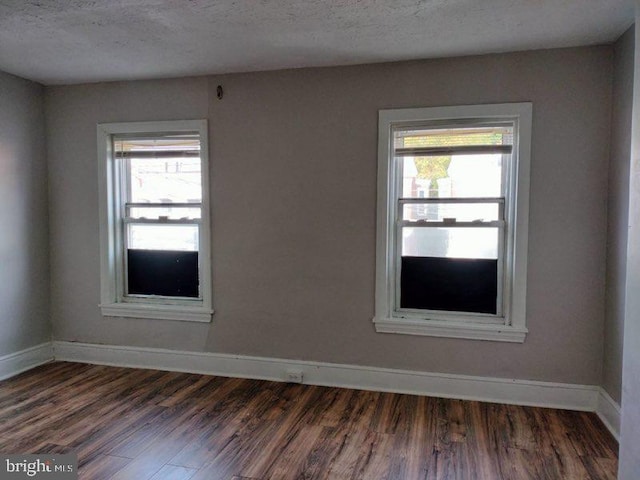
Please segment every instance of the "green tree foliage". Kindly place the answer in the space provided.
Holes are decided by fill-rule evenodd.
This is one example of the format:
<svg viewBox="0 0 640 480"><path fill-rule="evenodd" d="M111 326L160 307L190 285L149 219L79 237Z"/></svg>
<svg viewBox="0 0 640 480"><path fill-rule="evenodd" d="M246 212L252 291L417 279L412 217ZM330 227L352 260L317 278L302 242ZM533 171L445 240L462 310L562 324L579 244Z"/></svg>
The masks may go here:
<svg viewBox="0 0 640 480"><path fill-rule="evenodd" d="M448 177L447 171L451 161L451 156L438 156L434 157L415 157L414 160L418 174L418 178L435 180Z"/></svg>
<svg viewBox="0 0 640 480"><path fill-rule="evenodd" d="M489 131L474 133L467 132L462 135L459 131L454 133L426 134L404 137L404 147L456 146L459 145L499 145L503 143L503 132L499 131ZM430 189L433 193L437 192L437 180L448 177L448 169L451 162L451 156L430 156L428 157L415 157L414 160L417 171L417 177L423 179L431 179Z"/></svg>
<svg viewBox="0 0 640 480"><path fill-rule="evenodd" d="M448 178L448 170L451 160L451 156L438 156L436 157L415 157L414 161L417 171L417 177L423 179L430 179L429 188L429 197L438 197L438 186L437 179Z"/></svg>

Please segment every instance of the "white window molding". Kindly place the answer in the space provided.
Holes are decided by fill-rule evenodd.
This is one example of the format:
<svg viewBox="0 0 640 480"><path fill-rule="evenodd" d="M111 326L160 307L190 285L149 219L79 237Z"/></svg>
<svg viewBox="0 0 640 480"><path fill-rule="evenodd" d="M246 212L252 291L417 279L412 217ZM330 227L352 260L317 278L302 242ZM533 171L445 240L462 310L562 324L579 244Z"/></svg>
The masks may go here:
<svg viewBox="0 0 640 480"><path fill-rule="evenodd" d="M97 131L99 186L101 273L101 296L100 307L103 316L158 319L180 321L210 322L213 313L211 279L209 165L207 120L183 120L175 121L112 123L98 124ZM193 241L197 240L198 264L198 291L189 297L165 297L158 295L131 295L127 293L127 274L125 270L126 256L125 224L128 220L127 205L123 199L124 166L116 157L114 149L114 137L156 135L168 133L181 135L188 134L197 134L200 144L201 200L195 206L201 216L195 220L188 220L198 232ZM179 223L186 220L171 220L158 216L165 223ZM144 216L142 222L150 222Z"/></svg>
<svg viewBox="0 0 640 480"><path fill-rule="evenodd" d="M532 113L532 103L500 104L384 110L379 111L379 127L376 270L375 316L373 320L377 332L513 342L523 342L528 331L526 327L526 292L530 164ZM419 311L399 308L399 283L398 208L402 178L398 178L397 154L394 149L394 129L449 124L464 126L493 121L506 121L513 125L514 143L503 178L503 186L505 209L504 229L505 233L503 272L499 279L498 310L495 315L487 315L427 310Z"/></svg>

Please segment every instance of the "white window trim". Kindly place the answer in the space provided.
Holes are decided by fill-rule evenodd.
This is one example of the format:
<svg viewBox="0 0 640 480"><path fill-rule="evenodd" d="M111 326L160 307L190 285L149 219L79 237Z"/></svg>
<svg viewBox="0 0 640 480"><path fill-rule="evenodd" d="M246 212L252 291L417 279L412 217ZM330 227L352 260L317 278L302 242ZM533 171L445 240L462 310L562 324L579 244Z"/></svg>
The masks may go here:
<svg viewBox="0 0 640 480"><path fill-rule="evenodd" d="M503 104L379 110L378 182L377 217L375 315L373 320L377 332L523 343L528 332L526 325L526 296L530 165L532 114L532 103L507 103ZM515 120L517 132L513 155L515 202L509 221L513 229L512 252L507 252L507 260L512 262L511 268L507 268L512 274L506 276L504 286L509 295L503 317L484 322L474 319L474 315L465 315L445 313L439 315L426 312L411 315L401 314L394 309L395 283L395 260L392 245L395 229L392 212L396 209L396 201L394 176L389 174L390 164L393 160L392 128L396 125L441 120L456 120L497 119Z"/></svg>
<svg viewBox="0 0 640 480"><path fill-rule="evenodd" d="M108 316L201 322L210 322L213 315L211 277L209 167L207 120L182 120L175 121L111 123L98 124L97 129L99 188L101 272L101 300L100 307L103 316ZM120 226L118 211L119 199L117 193L115 166L112 148L112 136L116 134L166 132L180 132L182 131L196 131L200 134L201 150L202 194L202 208L200 230L199 255L200 289L202 298L185 304L148 302L124 302L121 298L119 284L122 273L122 264L119 246Z"/></svg>

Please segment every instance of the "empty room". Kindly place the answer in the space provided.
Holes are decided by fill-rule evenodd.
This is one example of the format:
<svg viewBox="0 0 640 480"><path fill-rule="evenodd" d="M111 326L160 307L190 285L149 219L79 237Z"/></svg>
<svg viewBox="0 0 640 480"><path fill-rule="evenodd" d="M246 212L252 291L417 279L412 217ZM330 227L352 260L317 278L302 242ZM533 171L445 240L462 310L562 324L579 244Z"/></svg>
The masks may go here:
<svg viewBox="0 0 640 480"><path fill-rule="evenodd" d="M0 479L175 480L402 479L559 480L640 479L640 41L635 0L355 0L333 1L273 0L0 0Z"/></svg>

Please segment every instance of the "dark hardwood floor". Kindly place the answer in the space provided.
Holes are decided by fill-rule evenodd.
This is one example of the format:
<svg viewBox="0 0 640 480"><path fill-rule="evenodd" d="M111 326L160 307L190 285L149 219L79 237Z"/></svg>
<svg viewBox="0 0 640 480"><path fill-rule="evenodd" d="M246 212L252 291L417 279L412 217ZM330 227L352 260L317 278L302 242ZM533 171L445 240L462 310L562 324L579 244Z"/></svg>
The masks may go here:
<svg viewBox="0 0 640 480"><path fill-rule="evenodd" d="M561 479L614 479L617 466L617 444L595 415L587 413L425 397L177 373L57 362L0 382L0 453L78 453L81 479L181 480L390 479Z"/></svg>

